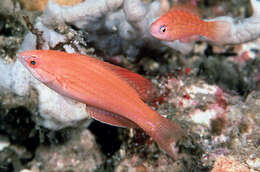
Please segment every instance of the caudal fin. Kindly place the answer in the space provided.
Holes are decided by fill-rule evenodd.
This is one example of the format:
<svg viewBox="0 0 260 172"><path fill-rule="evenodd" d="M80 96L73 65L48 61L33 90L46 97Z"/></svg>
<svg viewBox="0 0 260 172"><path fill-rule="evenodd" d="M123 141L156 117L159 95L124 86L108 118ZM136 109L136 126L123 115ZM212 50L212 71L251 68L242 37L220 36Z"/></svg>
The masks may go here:
<svg viewBox="0 0 260 172"><path fill-rule="evenodd" d="M226 40L224 39L228 39L229 35L228 35L231 28L231 24L225 21L209 21L205 22L206 26L203 34L202 35L204 36L208 39L216 43L217 44L221 44Z"/></svg>
<svg viewBox="0 0 260 172"><path fill-rule="evenodd" d="M158 122L155 130L151 133L148 134L156 141L160 148L161 148L169 155L174 159L177 159L178 148L176 147L176 143L183 137L186 135L183 129L176 123L172 121L162 117L160 122Z"/></svg>

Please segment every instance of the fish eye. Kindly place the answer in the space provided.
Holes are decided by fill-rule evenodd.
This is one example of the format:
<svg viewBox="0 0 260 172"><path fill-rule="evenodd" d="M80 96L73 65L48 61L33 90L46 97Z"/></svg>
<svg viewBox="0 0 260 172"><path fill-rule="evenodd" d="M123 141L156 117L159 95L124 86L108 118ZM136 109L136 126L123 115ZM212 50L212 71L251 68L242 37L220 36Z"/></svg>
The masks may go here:
<svg viewBox="0 0 260 172"><path fill-rule="evenodd" d="M38 62L37 63L37 58L35 56L31 56L28 61L29 66L32 67L32 68L37 66Z"/></svg>
<svg viewBox="0 0 260 172"><path fill-rule="evenodd" d="M165 33L167 30L167 26L165 25L161 25L160 27L160 31L161 33Z"/></svg>
<svg viewBox="0 0 260 172"><path fill-rule="evenodd" d="M35 65L37 63L33 60L31 60L30 63L31 65Z"/></svg>
<svg viewBox="0 0 260 172"><path fill-rule="evenodd" d="M35 59L30 59L28 62L29 66L33 68L35 68L37 65L37 63Z"/></svg>

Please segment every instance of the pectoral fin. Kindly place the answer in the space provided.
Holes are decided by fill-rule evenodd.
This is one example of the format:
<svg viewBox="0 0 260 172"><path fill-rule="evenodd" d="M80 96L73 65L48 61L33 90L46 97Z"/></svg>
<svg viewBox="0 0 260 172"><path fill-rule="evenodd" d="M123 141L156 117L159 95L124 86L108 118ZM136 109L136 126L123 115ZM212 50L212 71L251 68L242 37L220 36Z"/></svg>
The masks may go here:
<svg viewBox="0 0 260 172"><path fill-rule="evenodd" d="M130 120L126 118L111 112L100 109L95 107L89 106L87 104L86 108L91 117L101 122L115 126L122 127L132 128L136 128L138 127L135 123Z"/></svg>

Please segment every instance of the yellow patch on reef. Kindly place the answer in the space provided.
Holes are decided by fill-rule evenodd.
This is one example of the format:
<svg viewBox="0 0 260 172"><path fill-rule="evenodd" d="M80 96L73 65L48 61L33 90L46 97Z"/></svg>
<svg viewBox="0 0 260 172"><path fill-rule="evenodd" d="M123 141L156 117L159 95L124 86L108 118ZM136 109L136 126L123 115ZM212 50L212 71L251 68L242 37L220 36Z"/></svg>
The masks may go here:
<svg viewBox="0 0 260 172"><path fill-rule="evenodd" d="M25 0L19 0L23 8L27 10L34 11L43 11L49 0L29 0L31 1ZM52 0L58 3L59 5L70 6L75 5L85 0Z"/></svg>

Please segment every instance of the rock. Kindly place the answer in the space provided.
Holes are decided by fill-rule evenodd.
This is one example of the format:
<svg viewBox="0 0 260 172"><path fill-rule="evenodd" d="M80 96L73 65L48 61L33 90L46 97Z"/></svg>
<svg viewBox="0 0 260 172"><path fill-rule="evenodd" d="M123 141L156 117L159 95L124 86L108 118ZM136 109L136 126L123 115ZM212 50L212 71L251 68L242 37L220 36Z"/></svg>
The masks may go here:
<svg viewBox="0 0 260 172"><path fill-rule="evenodd" d="M250 172L250 169L244 164L240 163L240 162L235 160L234 157L230 156L226 157L222 156L218 156L220 157L217 157L216 162L215 161L214 166L211 172Z"/></svg>
<svg viewBox="0 0 260 172"><path fill-rule="evenodd" d="M92 172L103 162L103 158L102 154L99 149L97 144L96 144L94 136L87 130L82 131L80 134L78 129L71 139L67 143L58 145L46 146L42 145L37 149L34 161L30 164L39 164L39 168L43 171L51 171L55 172L62 171L69 171L71 170L79 172Z"/></svg>

